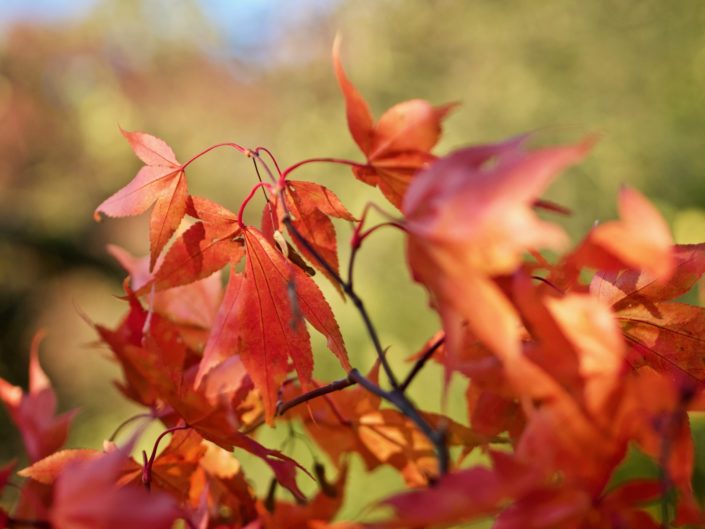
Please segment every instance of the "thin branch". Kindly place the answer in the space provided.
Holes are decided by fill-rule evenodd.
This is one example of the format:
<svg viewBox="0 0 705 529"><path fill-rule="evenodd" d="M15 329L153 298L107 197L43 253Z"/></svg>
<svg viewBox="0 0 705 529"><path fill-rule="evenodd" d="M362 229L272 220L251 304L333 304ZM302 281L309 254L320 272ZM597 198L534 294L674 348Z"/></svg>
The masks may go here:
<svg viewBox="0 0 705 529"><path fill-rule="evenodd" d="M445 335L443 335L426 350L416 361L410 372L400 386L400 391L405 391L417 375L434 354L445 342Z"/></svg>
<svg viewBox="0 0 705 529"><path fill-rule="evenodd" d="M418 411L416 407L400 387L397 379L387 359L378 334L366 309L362 300L354 290L351 283L343 280L338 273L318 252L313 246L295 227L286 208L285 215L282 221L292 236L296 238L341 287L350 300L351 299L362 319L368 334L374 346L378 358L393 389L389 392L385 391L354 369L348 373L348 378L356 382L371 392L383 398L397 407L401 413L410 419L429 440L434 446L438 458L439 470L442 475L447 473L449 468L449 455L444 431L434 429ZM284 179L288 170L285 170L281 178ZM279 197L285 209L283 196ZM281 196L284 190L279 190Z"/></svg>
<svg viewBox="0 0 705 529"><path fill-rule="evenodd" d="M301 404L321 396L344 389L357 383L348 376L342 379L330 383L300 395L286 402L282 402L277 406L276 413L277 417L283 415L291 409Z"/></svg>
<svg viewBox="0 0 705 529"><path fill-rule="evenodd" d="M362 375L355 368L349 373L349 377L370 392L393 404L418 427L434 446L437 454L440 475L445 475L449 469L449 455L444 432L433 429L418 411L411 401L404 394L401 390L397 389L390 391L386 391Z"/></svg>
<svg viewBox="0 0 705 529"><path fill-rule="evenodd" d="M337 272L317 251L310 243L296 228L291 220L287 215L283 221L290 233L296 238L343 289L345 293L352 301L362 318L378 357L391 385L396 389L399 385L398 381L385 356L381 341L361 298L357 294L349 283L344 281Z"/></svg>
<svg viewBox="0 0 705 529"><path fill-rule="evenodd" d="M9 517L8 516L7 520L7 527L11 529L17 527L32 527L42 529L51 529L52 525L49 521L41 520L34 520Z"/></svg>

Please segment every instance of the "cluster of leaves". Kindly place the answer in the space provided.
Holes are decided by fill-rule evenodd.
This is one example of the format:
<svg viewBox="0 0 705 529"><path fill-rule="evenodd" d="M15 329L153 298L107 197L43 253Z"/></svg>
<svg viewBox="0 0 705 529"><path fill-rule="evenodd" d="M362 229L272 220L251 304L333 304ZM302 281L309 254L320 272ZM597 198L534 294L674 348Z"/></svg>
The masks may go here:
<svg viewBox="0 0 705 529"><path fill-rule="evenodd" d="M659 213L636 191L626 188L619 195L620 219L595 226L577 246L566 251L567 237L558 225L538 218L535 209L562 210L538 197L564 168L579 162L593 146L592 138L572 145L530 150L527 135L495 144L468 147L439 158L431 154L451 105L436 107L417 99L393 106L375 122L363 98L345 75L335 46L334 67L345 100L350 133L367 159L362 163L331 158L308 159L282 170L267 148L248 149L234 143L217 144L181 164L165 142L146 133L122 132L144 165L132 181L100 205L95 213L116 217L150 213L150 256L139 259L116 247L109 249L129 274L124 284L127 313L117 328L94 327L123 370L119 390L165 426L151 453L136 461L131 455L140 428L121 447L108 440L102 450L62 449L73 413L55 416L56 398L37 360L38 337L31 348L29 393L0 379L0 397L23 436L30 465L17 473L25 479L12 514L0 510L0 528L26 526L55 528L170 528L177 522L196 529L257 528L444 527L493 516L496 528L643 528L705 523L705 517L692 490L693 448L688 412L702 409L704 310L674 300L691 289L705 271L705 245L675 246ZM419 352L409 373L401 380L389 364L374 325L353 285L356 254L368 236L384 225L398 228L404 233L411 276L426 287L443 326ZM186 174L190 164L216 147L232 147L252 160L259 180L234 213L213 201L189 194ZM399 471L411 489L383 500L390 514L374 522L334 522L344 497L347 460L356 453L370 470L385 464ZM377 187L402 215L365 230L365 210L358 221L331 191L314 182L291 180L290 175L302 165L318 162L348 165L358 180ZM466 396L469 426L418 408L406 391L430 359L442 364L447 382L453 374L470 380ZM316 269L355 305L379 358L363 375L351 365L333 312L312 277ZM265 447L253 437L259 426L299 420L339 470L335 483L328 480L320 463L309 470L282 452ZM636 478L614 485L611 479L632 444L651 457L661 470L659 478ZM310 328L319 332L347 375L329 383L314 380ZM274 475L266 496L257 497L232 451L237 448L264 460ZM351 222L353 233L347 275L341 275L333 217ZM243 211L259 190L267 197L259 228L244 222ZM301 472L319 481L319 493L307 499L296 482ZM489 464L468 467L466 457L472 450L485 452ZM0 470L0 490L8 484L15 467L12 462ZM293 501L276 494L276 484L287 490ZM169 444L159 453L160 440L171 434ZM549 261L540 250L552 250L557 257ZM225 288L218 272L229 269Z"/></svg>

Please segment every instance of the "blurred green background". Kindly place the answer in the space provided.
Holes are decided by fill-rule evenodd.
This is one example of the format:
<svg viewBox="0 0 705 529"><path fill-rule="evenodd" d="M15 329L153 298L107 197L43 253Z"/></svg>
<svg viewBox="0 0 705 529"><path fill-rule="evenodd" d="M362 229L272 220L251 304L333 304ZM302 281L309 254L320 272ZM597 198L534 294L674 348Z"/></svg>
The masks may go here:
<svg viewBox="0 0 705 529"><path fill-rule="evenodd" d="M140 165L117 129L143 130L164 138L182 161L211 144L223 141L270 148L284 165L315 155L361 158L347 132L342 100L329 63L334 34L342 32L345 67L377 115L396 102L418 96L436 103L463 102L447 121L439 153L470 143L494 141L529 130L538 130L543 141L571 142L591 132L603 137L588 161L556 182L548 195L576 212L564 222L575 240L596 220L614 216L616 191L622 183L638 187L657 204L671 224L678 242L705 241L705 3L699 0L547 1L317 0L84 0L0 1L0 377L25 384L28 343L39 325L49 330L41 355L59 391L61 409L81 407L70 444L96 446L132 411L109 385L117 370L91 343L96 337L80 315L115 326L125 306L117 299L123 274L105 252L106 243L116 243L139 255L147 252L147 217L93 223L91 212L106 197L130 180ZM438 328L421 289L409 284L399 234L379 232L362 251L356 280L397 366ZM234 208L253 181L251 166L231 152L217 151L195 164L188 178L192 192L215 198ZM311 165L297 174L332 187L355 214L370 200L383 204L381 194L356 182L345 168ZM326 289L338 312L354 365L367 369L373 354L356 314ZM388 471L368 477L353 475L354 494L345 511L354 517L363 505L401 483ZM439 371L429 370L413 395L431 409L438 407ZM17 434L0 411L0 462L22 451ZM340 376L328 354L320 353L322 376ZM460 383L452 412L463 419ZM337 225L343 248L350 237L349 226Z"/></svg>

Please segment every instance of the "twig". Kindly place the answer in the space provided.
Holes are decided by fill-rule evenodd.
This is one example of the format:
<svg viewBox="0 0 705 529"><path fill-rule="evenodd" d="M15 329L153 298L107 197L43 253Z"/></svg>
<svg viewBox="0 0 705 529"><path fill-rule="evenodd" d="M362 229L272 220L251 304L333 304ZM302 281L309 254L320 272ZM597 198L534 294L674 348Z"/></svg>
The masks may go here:
<svg viewBox="0 0 705 529"><path fill-rule="evenodd" d="M300 395L288 401L280 403L277 407L276 414L278 416L284 415L289 410L301 404L321 396L346 388L355 384L356 382L351 379L349 375L343 379L337 380L326 385L315 389Z"/></svg>
<svg viewBox="0 0 705 529"><path fill-rule="evenodd" d="M449 456L444 431L434 430L421 415L411 401L404 394L400 389L394 389L391 391L384 390L362 375L354 368L348 376L367 390L385 400L393 404L416 425L429 440L433 444L437 454L440 475L447 474L449 468Z"/></svg>
<svg viewBox="0 0 705 529"><path fill-rule="evenodd" d="M400 390L405 391L417 375L434 354L445 342L445 335L444 335L431 345L416 362L407 376L400 386Z"/></svg>
<svg viewBox="0 0 705 529"><path fill-rule="evenodd" d="M343 280L337 271L319 253L313 246L298 230L294 225L284 199L284 188L282 184L289 172L304 164L300 163L285 170L280 177L280 184L277 191L281 205L284 210L282 222L290 233L340 286L349 299L351 299L361 317L379 360L392 387L392 392L385 391L362 375L355 369L350 371L347 378L359 384L368 390L393 404L419 428L434 446L437 454L440 474L446 474L449 468L449 456L444 432L431 427L400 387L398 380L387 359L378 334L361 298L356 293L351 282ZM258 161L271 176L271 171L265 161L260 156L255 155ZM327 159L318 159L314 161L334 161ZM342 383L344 388L348 386L347 382ZM252 425L250 431L258 426Z"/></svg>
<svg viewBox="0 0 705 529"><path fill-rule="evenodd" d="M380 339L362 300L357 294L349 283L343 280L341 277L325 259L321 257L314 247L310 243L296 228L293 224L290 217L283 218L283 222L291 234L296 238L343 289L345 293L352 301L362 318L378 357L391 385L395 388L399 387L398 381L392 369L385 356L384 351Z"/></svg>
<svg viewBox="0 0 705 529"><path fill-rule="evenodd" d="M7 520L7 527L11 529L17 527L31 527L43 529L51 529L52 525L49 521L41 520L34 520L9 517L8 516Z"/></svg>

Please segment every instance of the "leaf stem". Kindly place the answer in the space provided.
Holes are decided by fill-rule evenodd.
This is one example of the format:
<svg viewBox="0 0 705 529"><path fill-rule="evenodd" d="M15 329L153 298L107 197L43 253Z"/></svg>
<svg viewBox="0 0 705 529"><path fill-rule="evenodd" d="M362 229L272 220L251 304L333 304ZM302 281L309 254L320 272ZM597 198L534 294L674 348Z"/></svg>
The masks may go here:
<svg viewBox="0 0 705 529"><path fill-rule="evenodd" d="M156 459L158 447L162 439L167 435L176 432L176 431L190 429L191 427L187 425L179 425L168 429L167 429L158 436L155 442L149 459L146 458L146 452L143 451L143 460L145 460L142 476L142 480L144 485L147 490L150 490L151 486L151 476L152 468Z"/></svg>
<svg viewBox="0 0 705 529"><path fill-rule="evenodd" d="M253 152L254 152L258 157L260 152L265 152L269 157L273 163L275 167L278 174L281 175L281 170L276 159L270 150L265 147L261 146L259 146L255 148Z"/></svg>
<svg viewBox="0 0 705 529"><path fill-rule="evenodd" d="M244 211L247 205L252 199L256 193L259 188L269 188L269 184L264 182L260 181L252 187L252 188L241 204L237 214L237 221L240 228L243 229L245 226L243 220Z"/></svg>
<svg viewBox="0 0 705 529"><path fill-rule="evenodd" d="M141 413L128 418L118 425L111 435L108 439L111 442L113 442L122 429L134 422L141 419L150 418L155 418L151 413Z"/></svg>
<svg viewBox="0 0 705 529"><path fill-rule="evenodd" d="M318 157L303 160L285 169L281 176L282 179L286 179L289 174L295 170L305 165L313 163L331 163L345 165L358 168L362 168L366 165L360 163L344 159L328 157Z"/></svg>
<svg viewBox="0 0 705 529"><path fill-rule="evenodd" d="M224 147L229 147L233 148L237 150L241 153L249 157L253 153L250 150L235 143L231 142L225 142L221 143L215 144L205 149L191 158L181 166L181 170L185 170L189 165L206 154L213 150L217 148Z"/></svg>

